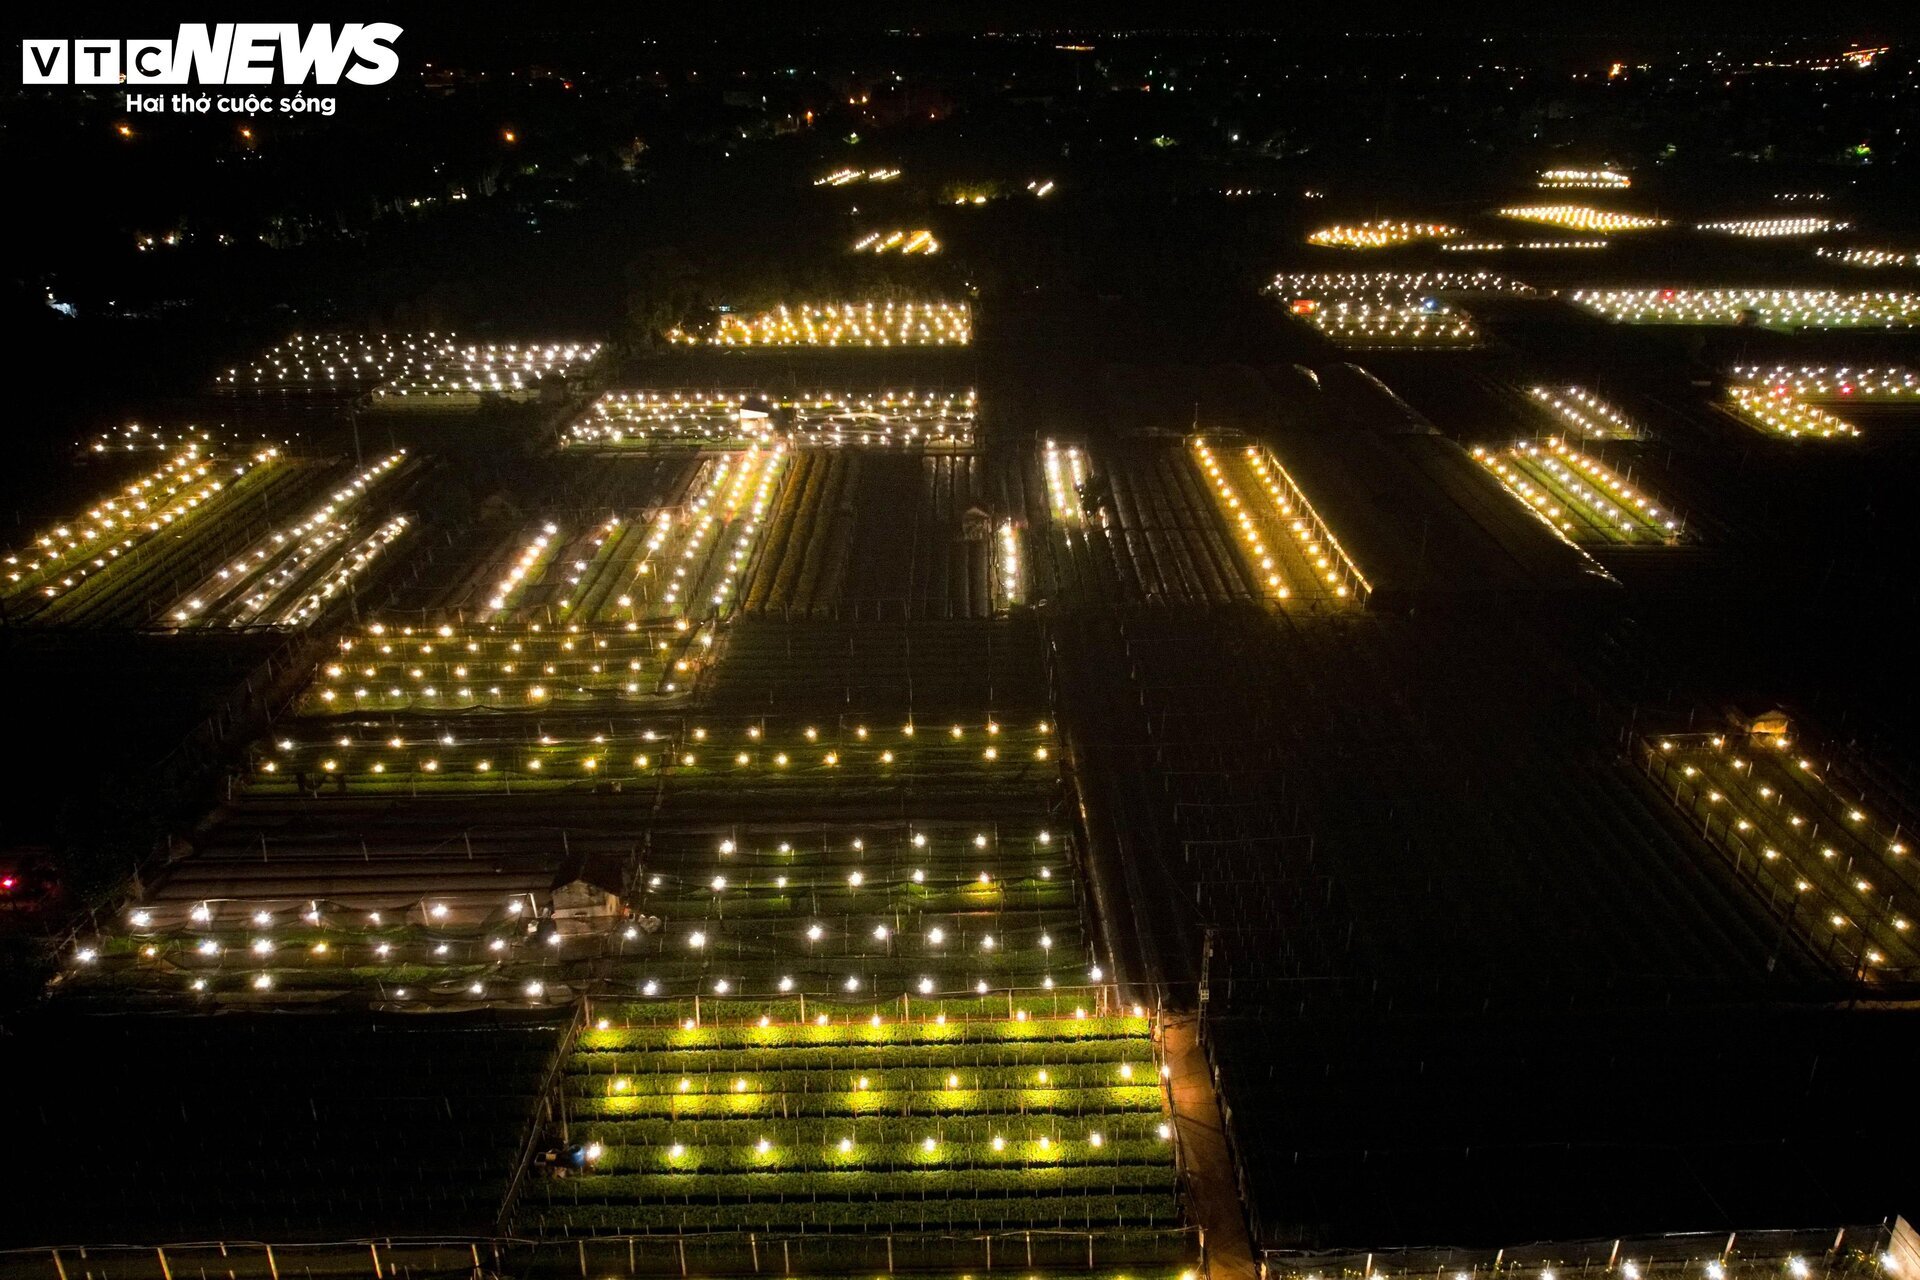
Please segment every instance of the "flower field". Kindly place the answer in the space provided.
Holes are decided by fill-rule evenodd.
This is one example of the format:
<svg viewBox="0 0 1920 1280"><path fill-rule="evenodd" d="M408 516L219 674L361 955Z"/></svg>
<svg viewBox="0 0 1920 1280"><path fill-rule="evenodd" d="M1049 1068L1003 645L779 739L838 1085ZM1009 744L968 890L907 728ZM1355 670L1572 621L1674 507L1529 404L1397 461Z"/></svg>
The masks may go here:
<svg viewBox="0 0 1920 1280"><path fill-rule="evenodd" d="M854 253L868 253L877 255L894 254L903 256L930 255L940 252L941 244L932 231L922 228L870 232L855 241L850 251Z"/></svg>
<svg viewBox="0 0 1920 1280"><path fill-rule="evenodd" d="M374 406L387 409L430 408L476 408L488 397L514 401L528 400L544 388L581 377L601 354L599 342L493 343L455 343L450 340L422 359L405 366L401 373L382 382L372 393Z"/></svg>
<svg viewBox="0 0 1920 1280"><path fill-rule="evenodd" d="M1338 346L1349 348L1465 348L1479 345L1481 335L1471 317L1441 298L1442 293L1530 293L1527 285L1488 272L1374 272L1291 273L1277 276L1267 291L1287 301L1290 313L1321 332Z"/></svg>
<svg viewBox="0 0 1920 1280"><path fill-rule="evenodd" d="M653 833L644 858L623 868L631 915L550 916L550 878L518 843L493 838L483 876L464 857L427 858L390 839L391 852L280 848L235 844L184 870L74 955L75 973L95 994L246 1003L321 998L417 1008L563 1004L583 992L645 999L646 1019L677 1029L718 1009L733 1017L803 1023L823 1038L837 1025L857 1039L903 1018L969 1022L1073 1017L1107 999L1082 920L1077 858L1070 834L1033 822L929 820L907 823L664 826ZM1003 814L1030 812L1030 800L1001 803Z"/></svg>
<svg viewBox="0 0 1920 1280"><path fill-rule="evenodd" d="M524 343L462 342L455 333L419 333L328 332L293 335L262 353L245 367L233 366L215 378L216 389L226 394L270 394L290 396L351 396L370 392L376 405L385 408L425 406L471 408L487 395L511 399L527 399L544 384L562 382L585 371L600 354L598 342L559 341Z"/></svg>
<svg viewBox="0 0 1920 1280"><path fill-rule="evenodd" d="M1472 453L1512 494L1569 539L1584 545L1675 545L1683 538L1683 523L1678 516L1651 500L1605 463L1552 437L1540 442L1521 441L1499 451L1476 447Z"/></svg>
<svg viewBox="0 0 1920 1280"><path fill-rule="evenodd" d="M1671 801L1690 816L1707 840L1763 900L1771 913L1827 965L1867 983L1905 985L1920 980L1920 941L1913 922L1920 919L1920 881L1909 840L1902 827L1831 766L1795 749L1783 736L1720 734L1652 737L1641 744L1641 760Z"/></svg>
<svg viewBox="0 0 1920 1280"><path fill-rule="evenodd" d="M570 1131L589 1142L595 1171L588 1177L527 1185L516 1218L535 1231L883 1230L913 1232L949 1229L1171 1227L1180 1222L1169 1128L1165 1122L1149 1020L1080 1008L1079 1014L964 1020L933 1012L914 1021L838 1025L754 1019L717 1027L628 1022L630 1007L596 1002L594 1027L582 1033L562 1084Z"/></svg>
<svg viewBox="0 0 1920 1280"><path fill-rule="evenodd" d="M886 723L755 721L698 723L668 716L648 725L521 715L467 721L413 720L397 730L388 719L334 719L295 722L255 750L247 770L247 788L252 794L308 793L323 797L368 794L426 795L489 792L575 791L664 786L681 797L704 792L772 800L819 790L837 795L932 790L960 796L1045 794L1053 782L1051 727L1042 722L1002 726L997 720L923 724L908 720Z"/></svg>
<svg viewBox="0 0 1920 1280"><path fill-rule="evenodd" d="M1155 441L1095 453L1078 445L1049 440L1023 480L1031 531L1023 576L1034 598L1133 600L1218 603L1262 599L1338 605L1363 599L1368 585L1300 489L1270 452L1247 441L1215 448L1202 439L1184 448Z"/></svg>
<svg viewBox="0 0 1920 1280"><path fill-rule="evenodd" d="M619 392L596 401L525 498L429 538L418 569L375 618L336 635L304 688L231 772L223 811L110 922L74 942L58 984L76 1009L269 1013L298 1009L402 1020L535 1019L562 1036L540 1085L519 1062L511 1087L536 1111L498 1176L514 1117L496 1107L469 1146L497 1192L494 1229L522 1240L563 1238L727 1260L749 1271L767 1250L808 1251L815 1271L898 1258L937 1268L981 1251L1045 1268L1175 1275L1194 1261L1152 1013L1120 998L1098 942L1028 600L1038 585L1018 466L972 452L977 404L972 390ZM353 541L408 464L396 454L302 506L298 523L263 526L164 600L177 625L239 625L311 595L324 555ZM1216 573L1254 591L1199 469L1180 449L1156 446L1118 483L1144 541L1204 549ZM805 342L943 341L841 315ZM580 1142L588 1165L567 1178L542 1176L533 1154ZM432 395L431 352L405 374ZM361 365L407 358L352 350ZM484 1196L459 1185L462 1212Z"/></svg>
<svg viewBox="0 0 1920 1280"><path fill-rule="evenodd" d="M1730 411L1745 424L1768 433L1795 438L1811 435L1822 438L1857 437L1863 433L1851 418L1833 412L1834 406L1847 406L1849 414L1895 412L1906 409L1920 393L1920 373L1901 365L1880 366L1777 365L1771 366L1734 366L1728 370Z"/></svg>
<svg viewBox="0 0 1920 1280"><path fill-rule="evenodd" d="M1566 230L1607 234L1645 230L1666 225L1666 219L1622 213L1579 204L1550 204L1506 207L1500 210L1501 216L1517 220L1543 224Z"/></svg>
<svg viewBox="0 0 1920 1280"><path fill-rule="evenodd" d="M355 584L409 525L405 516L392 514L390 497L409 470L398 453L358 473L325 463L290 459L269 448L241 458L211 458L190 444L169 454L165 463L8 554L0 607L11 621L53 626L176 627L296 627L310 625ZM316 500L329 483L338 487Z"/></svg>
<svg viewBox="0 0 1920 1280"><path fill-rule="evenodd" d="M1341 298L1332 300L1301 300L1293 310L1338 346L1355 349L1382 348L1465 348L1479 345L1479 332L1469 316L1433 299L1372 301Z"/></svg>
<svg viewBox="0 0 1920 1280"><path fill-rule="evenodd" d="M646 449L664 446L695 446L717 448L739 448L771 442L775 428L768 412L771 406L753 389L694 389L604 392L569 428L566 445L599 449Z"/></svg>
<svg viewBox="0 0 1920 1280"><path fill-rule="evenodd" d="M1920 398L1920 372L1908 366L1753 365L1732 367L1728 372L1738 383L1784 393L1800 400L1828 402L1903 402Z"/></svg>
<svg viewBox="0 0 1920 1280"><path fill-rule="evenodd" d="M1192 454L1215 492L1225 519L1238 535L1250 571L1274 599L1316 602L1362 602L1371 588L1289 473L1266 448L1249 442L1220 442L1217 452L1204 437L1191 441Z"/></svg>
<svg viewBox="0 0 1920 1280"><path fill-rule="evenodd" d="M896 348L969 345L972 339L971 311L967 304L941 301L895 303L883 302L783 305L768 311L750 314L723 312L695 329L676 327L665 334L670 343L738 348L771 347L823 347Z"/></svg>
<svg viewBox="0 0 1920 1280"><path fill-rule="evenodd" d="M418 611L459 625L634 626L723 616L735 606L738 582L765 534L765 517L789 470L786 447L778 445L702 455L643 478L641 483L661 485L659 506L606 512L604 507L566 504L572 513L535 521L471 560Z"/></svg>
<svg viewBox="0 0 1920 1280"><path fill-rule="evenodd" d="M1004 536L997 547L983 464L975 454L943 453L869 455L858 450L808 449L795 454L793 474L770 515L765 552L748 572L739 601L746 614L791 617L826 616L845 605L889 601L898 612L941 617L989 617L1014 602L1007 575L995 573L996 554L1004 556Z"/></svg>
<svg viewBox="0 0 1920 1280"><path fill-rule="evenodd" d="M1630 174L1611 168L1587 169L1561 167L1542 170L1537 177L1536 185L1542 188L1581 189L1624 189L1631 186Z"/></svg>
<svg viewBox="0 0 1920 1280"><path fill-rule="evenodd" d="M754 389L608 392L569 427L568 445L599 450L645 450L691 446L726 448L783 440L790 445L960 447L971 445L978 398L972 390L807 391L792 395L763 393Z"/></svg>
<svg viewBox="0 0 1920 1280"><path fill-rule="evenodd" d="M1645 429L1621 410L1588 389L1577 386L1534 386L1528 392L1538 406L1550 416L1557 430L1591 439L1640 439L1646 435Z"/></svg>
<svg viewBox="0 0 1920 1280"><path fill-rule="evenodd" d="M1314 231L1307 236L1308 243L1316 246L1352 249L1374 249L1395 247L1427 240L1445 240L1465 234L1460 228L1444 224L1383 219L1355 224L1333 224Z"/></svg>
<svg viewBox="0 0 1920 1280"><path fill-rule="evenodd" d="M378 624L337 640L337 654L328 660L299 700L300 713L311 716L363 713L446 714L469 710L580 710L613 707L675 694L690 686L713 644L712 629L670 625L545 628L538 623L525 626L493 625L460 630L449 624L421 631Z"/></svg>
<svg viewBox="0 0 1920 1280"><path fill-rule="evenodd" d="M229 563L221 566L164 612L163 621L180 626L296 625L312 619L337 595L370 567L376 557L407 530L408 519L397 515L375 523L376 499L383 498L389 483L406 467L406 453L401 450L362 470L299 521L271 531Z"/></svg>
<svg viewBox="0 0 1920 1280"><path fill-rule="evenodd" d="M1572 301L1612 321L1635 324L1726 325L1749 323L1774 329L1906 328L1920 321L1920 294L1898 291L1848 291L1817 289L1720 288L1708 289L1621 289L1578 289L1568 295Z"/></svg>
<svg viewBox="0 0 1920 1280"><path fill-rule="evenodd" d="M1856 437L1862 433L1853 424L1820 407L1803 401L1790 393L1751 386L1733 386L1728 388L1728 409L1738 421L1764 433L1791 439L1810 437L1825 439Z"/></svg>

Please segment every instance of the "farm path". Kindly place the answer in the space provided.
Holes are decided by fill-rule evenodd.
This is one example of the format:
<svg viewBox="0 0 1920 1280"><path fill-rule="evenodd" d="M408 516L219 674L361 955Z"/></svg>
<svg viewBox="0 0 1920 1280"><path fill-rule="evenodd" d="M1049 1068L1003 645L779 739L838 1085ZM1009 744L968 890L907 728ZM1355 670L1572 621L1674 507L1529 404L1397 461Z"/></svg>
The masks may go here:
<svg viewBox="0 0 1920 1280"><path fill-rule="evenodd" d="M1180 1147L1184 1157L1193 1219L1204 1231L1209 1280L1254 1280L1258 1273L1225 1134L1222 1116L1204 1051L1199 1042L1197 1018L1191 1014L1168 1015L1163 1024L1163 1057L1170 1070L1169 1084Z"/></svg>

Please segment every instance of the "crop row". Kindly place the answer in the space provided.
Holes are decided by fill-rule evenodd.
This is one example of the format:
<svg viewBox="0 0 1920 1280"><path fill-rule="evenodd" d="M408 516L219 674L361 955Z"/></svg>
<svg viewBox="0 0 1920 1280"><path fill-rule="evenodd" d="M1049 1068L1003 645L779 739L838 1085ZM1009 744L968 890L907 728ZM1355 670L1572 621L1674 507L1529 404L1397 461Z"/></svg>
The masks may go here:
<svg viewBox="0 0 1920 1280"><path fill-rule="evenodd" d="M732 1082L748 1086L737 1093L730 1087L714 1093L575 1097L569 1104L571 1114L583 1120L692 1120L774 1118L785 1120L872 1116L905 1117L1054 1114L1075 1116L1112 1114L1130 1110L1157 1111L1160 1095L1151 1083L1139 1086L982 1088L960 1086L920 1091L877 1085L873 1091L858 1089L840 1080L832 1090L754 1091L746 1076Z"/></svg>
<svg viewBox="0 0 1920 1280"><path fill-rule="evenodd" d="M784 438L793 444L938 446L970 444L977 401L973 391L884 391L862 392L808 391L790 395L769 395L754 389L706 389L687 391L648 390L607 392L569 427L568 444L602 450L640 449L737 448Z"/></svg>
<svg viewBox="0 0 1920 1280"><path fill-rule="evenodd" d="M744 786L753 791L810 792L828 782L840 789L893 787L923 780L944 780L986 790L1032 791L1049 788L1055 777L1050 736L1014 732L976 744L926 735L915 741L829 746L812 743L786 750L763 743L726 747L711 743L666 746L650 731L611 733L582 731L565 736L530 725L516 733L489 722L439 726L438 742L396 733L387 725L364 722L328 726L324 738L303 727L300 738L289 734L257 749L249 771L249 786L258 793L325 790L341 792L593 789L599 784L623 781L654 782L670 776L680 785Z"/></svg>
<svg viewBox="0 0 1920 1280"><path fill-rule="evenodd" d="M234 482L278 459L277 451L266 450L250 459L226 462L205 453L197 443L178 450L156 468L130 482L119 491L33 536L27 544L7 554L4 596L53 599L161 533L183 528L233 488Z"/></svg>
<svg viewBox="0 0 1920 1280"><path fill-rule="evenodd" d="M57 625L144 626L163 618L170 603L187 597L192 588L269 534L278 509L301 500L325 469L316 465L288 461L271 450L239 462L205 463L193 484L168 500L123 511L109 524L104 504L93 509L104 517L77 531L71 554L48 560L31 550L12 554L9 572L21 575L4 592L7 613L12 620ZM59 543L37 547L42 554L65 550Z"/></svg>
<svg viewBox="0 0 1920 1280"><path fill-rule="evenodd" d="M662 505L642 511L618 510L585 521L565 516L542 520L471 565L461 578L437 595L437 611L481 624L610 626L682 619L696 621L722 616L731 610L737 581L758 547L765 517L786 474L787 450L778 445L701 456L688 472L652 476L671 489Z"/></svg>
<svg viewBox="0 0 1920 1280"><path fill-rule="evenodd" d="M1920 945L1914 921L1920 914L1920 876L1911 865L1908 845L1897 825L1882 825L1863 803L1837 794L1811 756L1781 756L1783 749L1758 738L1741 747L1722 735L1664 738L1648 744L1646 760L1670 798L1695 817L1707 838L1733 859L1739 871L1765 889L1772 905L1817 953L1844 970L1866 977L1911 980L1920 973Z"/></svg>
<svg viewBox="0 0 1920 1280"><path fill-rule="evenodd" d="M708 662L715 636L710 626L693 627L683 621L591 630L502 628L468 631L446 626L421 638L402 638L378 626L373 633L341 638L337 653L322 665L298 705L304 716L379 712L437 714L473 710L589 710L598 706L626 706L688 688Z"/></svg>
<svg viewBox="0 0 1920 1280"><path fill-rule="evenodd" d="M555 1204L542 1209L536 1201L527 1206L523 1216L534 1230L551 1233L587 1230L673 1232L855 1228L931 1229L996 1226L1061 1227L1173 1226L1179 1224L1179 1209L1172 1195L1106 1195L1017 1196L844 1203L801 1201L748 1206L643 1204L616 1206Z"/></svg>
<svg viewBox="0 0 1920 1280"><path fill-rule="evenodd" d="M1161 1150L1155 1160L1092 1166L1056 1164L1004 1168L934 1169L912 1167L912 1147L878 1150L857 1143L855 1153L820 1170L705 1174L694 1171L631 1174L603 1171L568 1188L555 1188L551 1198L564 1203L630 1199L688 1203L700 1200L759 1202L792 1198L821 1202L1019 1194L1053 1195L1092 1191L1172 1190L1176 1179Z"/></svg>
<svg viewBox="0 0 1920 1280"><path fill-rule="evenodd" d="M1072 1071L1074 1078L1138 1078L1150 1042L1142 1035L1113 1035L1090 1039L1010 1040L806 1044L790 1038L790 1027L808 1022L807 1018L784 1019L781 1039L748 1047L629 1050L582 1050L569 1059L567 1071L584 1091L617 1094L616 1079L626 1076L655 1075L677 1087L680 1077L730 1082L743 1073L830 1073L848 1079L878 1071L905 1073L905 1078L940 1083L955 1072L992 1073L1006 1071L1030 1074L1040 1069ZM1007 1019L1005 999L991 998L968 1010L953 1000L939 1002L948 1021L970 1012L988 1024Z"/></svg>
<svg viewBox="0 0 1920 1280"><path fill-rule="evenodd" d="M1298 599L1324 603L1359 599L1367 584L1287 473L1270 454L1253 445L1212 447L1204 438L1192 441L1193 458L1215 493L1224 522L1236 533L1250 578L1276 600Z"/></svg>
<svg viewBox="0 0 1920 1280"><path fill-rule="evenodd" d="M396 451L350 477L303 517L269 530L240 553L214 569L162 612L160 619L170 625L205 627L296 624L311 620L327 600L350 584L409 524L403 515L377 521L377 506L407 467L405 451Z"/></svg>
<svg viewBox="0 0 1920 1280"><path fill-rule="evenodd" d="M1027 577L1032 595L1041 597L1221 603L1257 599L1269 593L1228 533L1200 470L1182 449L1157 444L1117 448L1096 458L1086 449L1051 442L1021 480L1032 527L1048 532L1031 540ZM1048 511L1044 525L1036 513Z"/></svg>
<svg viewBox="0 0 1920 1280"><path fill-rule="evenodd" d="M665 1052L720 1049L737 1050L776 1046L787 1047L996 1044L1005 1042L1092 1041L1147 1035L1151 1027L1145 1014L1030 1017L1022 1010L1017 1017L978 1021L938 1020L933 1018L872 1021L856 1018L813 1024L771 1026L748 1022L704 1021L663 1025L595 1026L579 1033L579 1052ZM646 1005L628 1006L632 1019L647 1017Z"/></svg>
<svg viewBox="0 0 1920 1280"><path fill-rule="evenodd" d="M807 1066L785 1065L754 1070L707 1067L697 1072L668 1069L634 1057L626 1069L613 1069L593 1054L584 1061L596 1069L584 1071L580 1059L573 1062L569 1088L576 1096L623 1104L656 1098L786 1094L859 1096L870 1082L875 1089L933 1095L1036 1089L1107 1089L1153 1079L1151 1063L1130 1058L1061 1063L1049 1062L969 1064L962 1068L929 1061L919 1067L901 1067L876 1076L864 1063L864 1054L845 1052ZM1136 1053L1145 1051L1146 1041L1128 1042ZM857 1069L848 1065L847 1057L861 1061Z"/></svg>

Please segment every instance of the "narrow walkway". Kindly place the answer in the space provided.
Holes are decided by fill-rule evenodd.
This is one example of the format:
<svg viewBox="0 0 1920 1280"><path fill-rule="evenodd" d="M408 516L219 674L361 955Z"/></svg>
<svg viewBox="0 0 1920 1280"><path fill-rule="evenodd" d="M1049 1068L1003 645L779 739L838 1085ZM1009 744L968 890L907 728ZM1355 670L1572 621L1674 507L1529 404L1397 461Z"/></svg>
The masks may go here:
<svg viewBox="0 0 1920 1280"><path fill-rule="evenodd" d="M1169 1083L1179 1143L1185 1164L1192 1213L1204 1232L1211 1280L1256 1280L1258 1271L1239 1196L1231 1153L1227 1145L1222 1118L1204 1052L1199 1044L1197 1016L1190 1014L1169 1015L1163 1024L1163 1060L1170 1070Z"/></svg>

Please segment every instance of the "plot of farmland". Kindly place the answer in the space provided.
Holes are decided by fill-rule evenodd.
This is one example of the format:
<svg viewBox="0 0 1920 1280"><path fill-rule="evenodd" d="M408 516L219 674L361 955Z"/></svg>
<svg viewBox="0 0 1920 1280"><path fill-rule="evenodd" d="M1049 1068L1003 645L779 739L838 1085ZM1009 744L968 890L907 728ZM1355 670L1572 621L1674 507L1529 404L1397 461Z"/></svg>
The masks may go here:
<svg viewBox="0 0 1920 1280"><path fill-rule="evenodd" d="M215 459L188 446L156 469L9 555L0 604L11 621L51 626L296 627L310 624L347 593L409 525L387 506L406 468L397 454L358 472L336 464L287 458L271 448L239 459Z"/></svg>
<svg viewBox="0 0 1920 1280"><path fill-rule="evenodd" d="M377 1021L364 1014L325 1019L252 1016L220 1018L47 1016L27 1029L42 1041L57 1035L62 1054L11 1054L4 1078L9 1094L36 1102L15 1112L15 1139L38 1154L39 1175L14 1188L3 1237L15 1245L95 1238L107 1196L119 1240L329 1240L382 1233L463 1234L489 1231L530 1122L539 1081L559 1042L558 1027L524 1019ZM134 1071L144 1087L127 1088Z"/></svg>
<svg viewBox="0 0 1920 1280"><path fill-rule="evenodd" d="M1051 443L1019 479L1028 521L1030 552L1027 572L1036 598L1188 604L1260 599L1269 591L1234 543L1204 476L1178 440L1129 441L1096 451L1063 442Z"/></svg>
<svg viewBox="0 0 1920 1280"><path fill-rule="evenodd" d="M724 1229L942 1231L995 1228L1170 1228L1181 1220L1148 1020L1081 1006L1076 1013L1048 1008L1017 1019L932 1016L847 1023L790 1020L676 1024L646 1006L596 1005L603 1021L583 1033L564 1082L572 1123L596 1145L595 1176L532 1186L519 1200L519 1219L534 1231L612 1230L701 1233Z"/></svg>
<svg viewBox="0 0 1920 1280"><path fill-rule="evenodd" d="M624 460L567 470L560 491L547 494L549 512L504 533L480 534L477 543L444 556L450 571L408 592L388 612L391 617L417 616L422 626L617 626L712 620L733 610L738 579L752 559L788 466L784 445L654 460Z"/></svg>
<svg viewBox="0 0 1920 1280"><path fill-rule="evenodd" d="M994 546L984 463L974 454L884 454L812 449L796 453L793 473L772 513L765 548L741 594L746 614L788 617L830 617L849 610L901 617L990 618L999 604L993 570Z"/></svg>
<svg viewBox="0 0 1920 1280"><path fill-rule="evenodd" d="M1909 840L1898 822L1861 795L1858 788L1799 747L1770 737L1718 734L1660 736L1642 743L1641 758L1668 798L1686 813L1778 920L1839 974L1879 986L1908 986L1920 980L1920 885Z"/></svg>
<svg viewBox="0 0 1920 1280"><path fill-rule="evenodd" d="M1682 521L1597 458L1551 438L1540 444L1521 441L1499 452L1476 447L1474 454L1515 497L1565 537L1586 545L1675 545L1682 539Z"/></svg>

